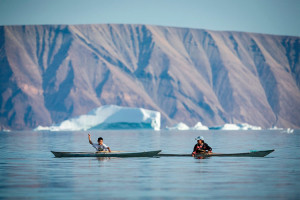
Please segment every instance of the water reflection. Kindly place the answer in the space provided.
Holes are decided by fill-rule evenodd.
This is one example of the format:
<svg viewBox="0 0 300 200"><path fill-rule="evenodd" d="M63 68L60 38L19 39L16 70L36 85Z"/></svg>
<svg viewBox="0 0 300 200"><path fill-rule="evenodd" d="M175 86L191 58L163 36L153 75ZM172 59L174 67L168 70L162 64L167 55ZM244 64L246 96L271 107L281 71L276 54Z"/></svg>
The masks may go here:
<svg viewBox="0 0 300 200"><path fill-rule="evenodd" d="M198 159L210 159L212 157L208 156L196 156L193 158Z"/></svg>
<svg viewBox="0 0 300 200"><path fill-rule="evenodd" d="M0 142L0 199L15 199L19 198L36 199L88 199L99 198L126 199L134 198L139 199L190 199L199 197L201 191L201 198L224 199L271 199L275 197L283 197L287 199L297 199L300 195L298 188L300 188L300 159L299 154L294 152L300 152L299 131L291 135L286 135L279 132L257 131L250 134L246 131L224 132L205 131L201 133L216 152L228 153L233 152L245 152L251 149L276 149L276 151L264 158L205 157L164 157L142 158L55 158L49 150L64 151L94 151L93 147L88 143L87 132L82 132L35 132L1 133ZM134 151L144 151L162 149L163 153L184 154L192 152L194 144L194 138L199 135L198 131L173 132L169 131L154 132L149 131L93 131L94 137L100 136L104 137L106 142L113 150ZM248 143L255 138L255 143Z"/></svg>
<svg viewBox="0 0 300 200"><path fill-rule="evenodd" d="M110 160L112 158L110 157L96 157L97 160L101 162L105 162Z"/></svg>

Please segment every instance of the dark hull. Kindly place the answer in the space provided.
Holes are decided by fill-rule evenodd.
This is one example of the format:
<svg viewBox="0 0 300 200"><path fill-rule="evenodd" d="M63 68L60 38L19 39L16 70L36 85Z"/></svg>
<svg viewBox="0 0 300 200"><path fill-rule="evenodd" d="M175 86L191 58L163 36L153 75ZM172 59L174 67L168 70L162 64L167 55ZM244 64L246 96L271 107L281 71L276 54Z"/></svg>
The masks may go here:
<svg viewBox="0 0 300 200"><path fill-rule="evenodd" d="M105 152L106 153L100 152L59 152L51 151L54 155L56 157L150 157L157 156L160 151L161 153L161 149L157 151L138 152L116 152L118 153L112 152L113 153Z"/></svg>
<svg viewBox="0 0 300 200"><path fill-rule="evenodd" d="M223 157L264 157L269 154L273 152L275 150L267 150L263 151L256 151L244 153L233 153L229 154L217 153L206 153L196 154L195 157L210 157L214 156ZM191 154L167 154L159 153L158 156L163 157L170 157L174 156L181 157L190 157L193 155Z"/></svg>

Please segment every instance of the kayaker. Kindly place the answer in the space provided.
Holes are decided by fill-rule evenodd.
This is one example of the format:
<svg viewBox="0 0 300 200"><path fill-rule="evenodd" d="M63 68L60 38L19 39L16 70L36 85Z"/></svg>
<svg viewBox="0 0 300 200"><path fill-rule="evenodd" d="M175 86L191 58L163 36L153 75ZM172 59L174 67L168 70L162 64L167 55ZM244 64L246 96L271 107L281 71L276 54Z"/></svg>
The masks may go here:
<svg viewBox="0 0 300 200"><path fill-rule="evenodd" d="M108 146L103 143L103 138L101 137L98 138L98 144L93 144L93 142L91 140L90 134L88 134L89 143L98 151L107 151L111 152L110 148Z"/></svg>
<svg viewBox="0 0 300 200"><path fill-rule="evenodd" d="M196 138L194 139L197 140L197 144L194 147L193 151L192 156L195 156L195 154L200 153L212 153L212 149L208 144L204 142L204 138L203 136L199 136Z"/></svg>

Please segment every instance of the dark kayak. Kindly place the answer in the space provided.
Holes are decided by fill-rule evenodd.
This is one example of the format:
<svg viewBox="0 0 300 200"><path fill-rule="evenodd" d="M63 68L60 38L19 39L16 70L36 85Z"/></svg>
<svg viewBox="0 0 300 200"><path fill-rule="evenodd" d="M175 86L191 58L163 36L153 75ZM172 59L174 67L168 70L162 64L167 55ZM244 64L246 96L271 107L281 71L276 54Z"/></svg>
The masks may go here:
<svg viewBox="0 0 300 200"><path fill-rule="evenodd" d="M225 157L263 157L273 152L275 150L266 150L262 151L252 151L244 153L204 153L196 154L195 157L210 157L214 156ZM183 156L190 157L193 155L191 154L169 154L159 153L158 156L163 157L167 157L176 156L181 157Z"/></svg>
<svg viewBox="0 0 300 200"><path fill-rule="evenodd" d="M59 152L51 151L54 155L56 157L150 157L157 156L160 151L161 153L161 150L157 150L158 151L135 152L116 152L112 151L111 153L109 152Z"/></svg>

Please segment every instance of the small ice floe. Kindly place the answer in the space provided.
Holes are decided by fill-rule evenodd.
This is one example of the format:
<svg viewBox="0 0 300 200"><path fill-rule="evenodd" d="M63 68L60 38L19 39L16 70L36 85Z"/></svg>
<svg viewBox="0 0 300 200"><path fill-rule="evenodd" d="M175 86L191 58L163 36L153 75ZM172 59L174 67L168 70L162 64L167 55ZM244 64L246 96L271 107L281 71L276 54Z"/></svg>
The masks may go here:
<svg viewBox="0 0 300 200"><path fill-rule="evenodd" d="M191 128L191 130L208 130L210 129L206 126L204 126L201 122L197 122L199 123L196 123L194 127Z"/></svg>
<svg viewBox="0 0 300 200"><path fill-rule="evenodd" d="M168 127L167 125L166 129L169 130L189 130L190 129L189 126L188 126L184 123L181 122L171 127Z"/></svg>
<svg viewBox="0 0 300 200"><path fill-rule="evenodd" d="M270 130L285 130L283 128L279 128L276 126L272 126L274 127L267 129Z"/></svg>
<svg viewBox="0 0 300 200"><path fill-rule="evenodd" d="M208 129L215 130L261 130L262 128L258 126L256 126L250 125L246 123L243 123L239 124L224 124L223 126L211 127Z"/></svg>
<svg viewBox="0 0 300 200"><path fill-rule="evenodd" d="M171 127L166 126L168 127L165 128L168 130L209 130L209 128L208 127L203 125L201 122L198 122L195 124L196 125L190 128L189 126L182 122L179 123Z"/></svg>
<svg viewBox="0 0 300 200"><path fill-rule="evenodd" d="M288 134L293 134L294 130L295 129L288 128L283 132L286 132Z"/></svg>
<svg viewBox="0 0 300 200"><path fill-rule="evenodd" d="M283 128L279 128L275 126L274 127L267 129L270 130L274 130L281 131L281 133L293 134L294 133L294 129L290 128L285 129Z"/></svg>

